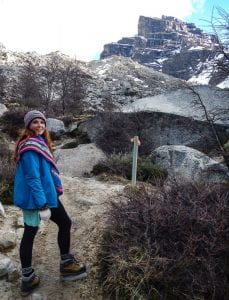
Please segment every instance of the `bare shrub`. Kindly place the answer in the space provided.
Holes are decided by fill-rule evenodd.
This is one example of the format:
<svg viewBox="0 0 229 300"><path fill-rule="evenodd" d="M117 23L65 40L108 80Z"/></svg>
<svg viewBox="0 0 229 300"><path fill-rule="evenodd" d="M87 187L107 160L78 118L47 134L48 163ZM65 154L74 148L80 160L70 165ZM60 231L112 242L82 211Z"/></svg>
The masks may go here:
<svg viewBox="0 0 229 300"><path fill-rule="evenodd" d="M11 152L8 148L6 144L0 144L0 198L4 205L5 204L12 204L13 183L15 169L15 165L12 159L12 154Z"/></svg>
<svg viewBox="0 0 229 300"><path fill-rule="evenodd" d="M101 114L100 117L102 124L102 128L96 140L96 144L105 152L109 154L116 153L127 153L131 151L132 146L130 141L134 133L134 123L130 122L129 118L128 118L121 113L109 113L105 114ZM133 134L130 133L133 132Z"/></svg>
<svg viewBox="0 0 229 300"><path fill-rule="evenodd" d="M210 300L224 300L229 299L228 281L229 267L228 213L229 188L220 186L193 185L178 186L174 185L170 190L163 190L159 193L150 191L143 186L139 189L128 193L126 199L112 202L106 213L107 217L107 224L98 253L98 276L105 295L112 299L135 299L192 300L197 299Z"/></svg>
<svg viewBox="0 0 229 300"><path fill-rule="evenodd" d="M138 152L142 155L147 155L151 153L152 149L152 142L142 131L146 122L144 113L137 113L127 114L120 112L107 112L99 115L96 117L99 119L100 127L99 133L97 135L96 140L96 144L105 152L109 154L117 153L129 153L132 151L133 145L131 142L132 137L138 135L143 142Z"/></svg>
<svg viewBox="0 0 229 300"><path fill-rule="evenodd" d="M16 110L10 111L5 112L1 118L0 119L0 124L1 124L3 128L3 132L7 133L8 135L14 139L16 139L18 136L20 129L22 129L24 126L24 116L26 112L27 112L25 108L17 108Z"/></svg>

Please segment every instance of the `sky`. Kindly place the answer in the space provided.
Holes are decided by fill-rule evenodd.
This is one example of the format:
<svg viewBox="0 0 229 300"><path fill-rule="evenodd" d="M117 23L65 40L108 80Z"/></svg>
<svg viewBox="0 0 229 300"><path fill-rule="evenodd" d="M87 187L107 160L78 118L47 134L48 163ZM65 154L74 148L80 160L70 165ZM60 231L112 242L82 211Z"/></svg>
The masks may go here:
<svg viewBox="0 0 229 300"><path fill-rule="evenodd" d="M21 52L34 51L41 54L45 54L54 51L59 51L77 59L77 60L90 61L98 58L103 49L104 44L116 42L123 37L130 37L137 34L138 19L140 15L148 17L161 17L162 15L173 16L188 22L193 22L204 29L208 30L207 23L200 19L210 20L213 7L223 7L228 13L229 9L229 0L128 0L19 0L0 0L0 42L9 50Z"/></svg>

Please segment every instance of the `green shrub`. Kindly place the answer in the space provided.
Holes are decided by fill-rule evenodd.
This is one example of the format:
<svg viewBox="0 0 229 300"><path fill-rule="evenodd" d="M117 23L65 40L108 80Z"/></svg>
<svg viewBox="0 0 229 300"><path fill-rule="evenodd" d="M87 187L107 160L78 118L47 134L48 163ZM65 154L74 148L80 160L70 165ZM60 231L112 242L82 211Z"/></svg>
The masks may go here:
<svg viewBox="0 0 229 300"><path fill-rule="evenodd" d="M95 165L92 172L95 176L102 173L106 173L109 175L116 175L121 176L127 179L131 180L132 172L132 159L131 155L113 155L107 160L99 163ZM167 172L159 166L154 164L149 157L138 157L137 176L138 181L146 181L152 183L154 183L159 180L164 181L167 176Z"/></svg>
<svg viewBox="0 0 229 300"><path fill-rule="evenodd" d="M224 300L229 299L229 260L228 227L228 208L229 191L228 187L189 184L181 186L174 185L169 189L165 189L155 192L142 186L127 193L125 198L119 201L111 201L105 214L107 222L99 246L97 255L98 271L98 278L106 299L178 300L210 300Z"/></svg>

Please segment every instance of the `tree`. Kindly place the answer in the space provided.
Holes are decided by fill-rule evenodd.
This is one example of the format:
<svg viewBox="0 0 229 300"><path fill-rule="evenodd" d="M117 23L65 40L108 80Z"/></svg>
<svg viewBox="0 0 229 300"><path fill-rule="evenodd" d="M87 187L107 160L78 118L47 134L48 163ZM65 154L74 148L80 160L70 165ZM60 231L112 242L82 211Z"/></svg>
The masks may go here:
<svg viewBox="0 0 229 300"><path fill-rule="evenodd" d="M6 86L6 76L4 70L4 68L2 67L0 67L0 102L3 102L4 96L5 98L6 90L5 92Z"/></svg>
<svg viewBox="0 0 229 300"><path fill-rule="evenodd" d="M43 65L40 69L41 80L43 87L43 93L46 104L46 109L53 110L60 112L64 115L68 111L72 112L76 109L78 110L82 110L82 100L85 95L83 84L83 79L87 76L80 68L77 61L75 61L64 55L57 52L48 54L45 58L45 61Z"/></svg>
<svg viewBox="0 0 229 300"><path fill-rule="evenodd" d="M82 101L85 96L84 81L85 78L88 78L88 75L83 72L80 68L77 61L67 60L63 60L59 70L59 89L60 99L62 108L62 112L63 116L66 112L73 112L77 110L78 113L83 111L83 101Z"/></svg>
<svg viewBox="0 0 229 300"><path fill-rule="evenodd" d="M27 53L26 55L22 55L19 59L17 69L18 67L18 74L17 78L14 83L13 90L13 97L21 100L30 105L39 106L43 103L42 92L42 88L40 80L39 71L40 59L31 53Z"/></svg>
<svg viewBox="0 0 229 300"><path fill-rule="evenodd" d="M54 99L55 95L55 91L58 84L58 76L60 61L60 55L56 52L52 52L45 57L45 62L40 68L39 72L40 72L43 89L43 96L45 100L45 105L47 110L49 108L50 104Z"/></svg>
<svg viewBox="0 0 229 300"><path fill-rule="evenodd" d="M220 7L213 7L211 19L211 20L207 22L210 23L211 30L212 30L216 38L217 45L217 54L215 64L215 70L218 78L223 79L227 78L229 74L229 14L227 11Z"/></svg>

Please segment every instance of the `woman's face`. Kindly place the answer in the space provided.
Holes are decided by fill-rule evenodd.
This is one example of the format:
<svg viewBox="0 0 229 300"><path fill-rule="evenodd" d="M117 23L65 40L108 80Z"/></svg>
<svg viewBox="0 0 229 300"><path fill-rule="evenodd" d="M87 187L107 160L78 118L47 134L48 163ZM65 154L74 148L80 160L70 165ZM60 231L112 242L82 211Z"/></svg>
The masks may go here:
<svg viewBox="0 0 229 300"><path fill-rule="evenodd" d="M36 133L36 135L42 135L44 132L46 127L45 124L44 120L40 118L36 118L34 119L33 119L29 126L29 130L30 129Z"/></svg>

